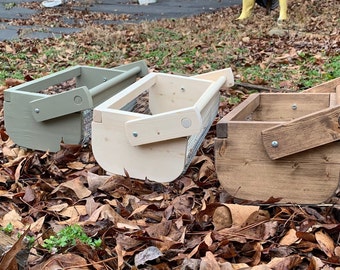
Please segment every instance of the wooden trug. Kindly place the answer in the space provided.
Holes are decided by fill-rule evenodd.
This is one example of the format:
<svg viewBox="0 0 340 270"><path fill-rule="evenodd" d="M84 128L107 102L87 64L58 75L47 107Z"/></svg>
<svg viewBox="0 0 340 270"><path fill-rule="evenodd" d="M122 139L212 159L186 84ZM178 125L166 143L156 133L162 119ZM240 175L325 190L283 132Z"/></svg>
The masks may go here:
<svg viewBox="0 0 340 270"><path fill-rule="evenodd" d="M134 178L154 180L160 182L168 182L177 178L189 165L191 160L196 153L217 114L219 103L219 89L224 85L229 87L233 85L233 76L230 68L192 77L158 73L150 73L124 90L98 106L94 110L92 129L92 149L97 162L109 173L124 175L126 170L130 176ZM126 110L126 105L137 99L140 95L146 92L148 96L148 107L151 114Z"/></svg>
<svg viewBox="0 0 340 270"><path fill-rule="evenodd" d="M281 203L315 204L324 202L333 196L339 185L340 161L340 125L339 121L340 111L337 101L339 97L336 93L336 88L340 85L340 81L337 79L315 88L317 91L312 90L300 93L270 94L253 94L220 121L217 125L217 137L215 143L215 156L216 168L219 180L226 191L235 197L246 200L256 200L265 201L271 197L281 198Z"/></svg>
<svg viewBox="0 0 340 270"><path fill-rule="evenodd" d="M38 150L55 152L59 150L61 141L68 144L79 144L84 138L84 132L91 133L86 128L87 124L85 120L88 114L84 114L84 112L90 112L96 106L114 95L128 86L135 82L138 77L142 77L148 73L148 69L144 60L110 69L84 66L75 66L17 86L4 91L4 114L6 130L13 141L20 146L32 149ZM41 92L50 87L73 79L77 82L74 89L51 95ZM89 122L88 128L90 126L91 118Z"/></svg>

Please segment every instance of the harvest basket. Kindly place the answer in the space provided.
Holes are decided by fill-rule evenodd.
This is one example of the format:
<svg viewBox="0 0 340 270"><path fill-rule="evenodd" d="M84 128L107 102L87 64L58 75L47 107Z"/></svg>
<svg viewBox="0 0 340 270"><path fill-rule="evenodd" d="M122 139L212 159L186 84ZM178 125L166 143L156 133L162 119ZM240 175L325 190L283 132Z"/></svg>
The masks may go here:
<svg viewBox="0 0 340 270"><path fill-rule="evenodd" d="M148 69L144 61L141 61L117 67L112 69L108 69L85 66L75 66L67 69L17 86L9 89L4 92L4 106L5 126L8 133L12 140L20 146L32 149L55 152L59 150L61 141L68 144L78 144L89 138L91 132L90 128L92 117L92 109L96 106L119 92L136 81L137 77L142 77L148 73ZM72 89L58 93L49 90L64 83L74 80L75 85Z"/></svg>
<svg viewBox="0 0 340 270"><path fill-rule="evenodd" d="M215 143L215 159L218 178L225 190L232 195L240 199L265 201L271 197L282 198L281 202L305 204L321 203L333 196L339 186L340 157L340 96L336 89L340 90L340 78L301 93L285 93L279 94L269 93L253 94L217 123L217 137Z"/></svg>
<svg viewBox="0 0 340 270"><path fill-rule="evenodd" d="M127 88L98 106L94 110L92 129L92 147L94 155L97 161L107 172L122 175L127 171L129 175L134 178L154 180L160 182L168 182L177 178L189 165L216 116L219 104L219 90L223 85L232 86L234 81L230 68L192 77L188 77L176 75L157 73L150 73ZM138 111L126 110L126 104L144 97L148 102L144 111Z"/></svg>

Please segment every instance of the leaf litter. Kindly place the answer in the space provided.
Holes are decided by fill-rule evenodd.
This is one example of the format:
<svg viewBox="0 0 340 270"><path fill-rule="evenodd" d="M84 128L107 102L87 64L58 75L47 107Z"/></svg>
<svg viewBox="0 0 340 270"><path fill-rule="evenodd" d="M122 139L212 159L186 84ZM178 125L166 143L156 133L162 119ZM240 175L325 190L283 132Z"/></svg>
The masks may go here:
<svg viewBox="0 0 340 270"><path fill-rule="evenodd" d="M0 222L2 228L11 223L15 229L12 235L15 245L1 257L0 267L16 267L13 259L23 245L26 234L35 238L34 244L25 248L30 250L26 268L31 269L336 269L340 266L339 226L340 214L337 197L333 198L327 206L275 205L277 198L268 198L267 203L237 201L220 187L214 167L213 143L215 123L233 108L230 97L235 97L241 101L247 97L248 91L240 86L230 89L223 89L219 115L185 175L166 185L145 180L130 179L127 171L125 176L106 175L94 159L90 146L67 145L61 144L61 150L55 153L26 150L15 145L8 136L1 121ZM16 63L19 69L25 68L25 80L8 78L2 90L68 66L73 63L106 66L113 66L145 58L150 68L156 71L172 71L178 68L174 63L180 58L181 73L200 73L227 66L232 67L237 79L259 85L267 85L272 82L260 74L254 77L242 72L245 67L257 66L263 71L275 67L297 71L289 78L281 78L279 87L296 91L301 89L302 64L323 74L329 72L324 65L328 58L339 54L339 34L338 1L295 1L290 4L290 21L273 34L275 11L268 17L262 9L256 8L252 18L244 22L234 22L240 7L231 7L207 14L174 20L164 20L134 24L108 24L92 23L97 18L104 20L118 19L86 11L88 16L80 16L69 7L67 15L75 18L73 26L82 18L83 32L62 39L28 40L2 42L1 51L11 54L22 52L33 59L28 69L23 60ZM57 234L64 227L79 224L90 238L101 238L102 246L96 249L78 241L61 252L54 254L43 248L43 240ZM28 21L17 20L11 23L21 24L58 22L61 26L70 26L67 21L59 19L66 15L56 8L51 15L48 10ZM101 52L103 48L109 48L111 57L90 62L84 54ZM152 55L153 51L160 46L154 36L155 30L167 47L162 55ZM56 47L57 54L47 56L43 54L44 46ZM188 63L181 57L194 51ZM314 62L303 61L306 54L314 57ZM12 60L7 57L4 61L4 66L10 66ZM29 7L39 8L33 1ZM20 233L22 237L16 239L16 233ZM119 19L129 20L128 15Z"/></svg>

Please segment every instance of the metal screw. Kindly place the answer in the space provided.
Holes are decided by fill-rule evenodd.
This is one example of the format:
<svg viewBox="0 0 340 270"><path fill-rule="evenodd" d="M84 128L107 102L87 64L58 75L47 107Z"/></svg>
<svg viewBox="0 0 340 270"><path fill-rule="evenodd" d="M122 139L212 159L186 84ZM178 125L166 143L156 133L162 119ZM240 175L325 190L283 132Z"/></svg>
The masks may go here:
<svg viewBox="0 0 340 270"><path fill-rule="evenodd" d="M132 134L134 137L138 137L138 133L137 132L133 132Z"/></svg>
<svg viewBox="0 0 340 270"><path fill-rule="evenodd" d="M103 79L103 82L106 82L107 80L107 78L105 76Z"/></svg>
<svg viewBox="0 0 340 270"><path fill-rule="evenodd" d="M279 146L279 145L278 141L272 141L271 146L275 148Z"/></svg>
<svg viewBox="0 0 340 270"><path fill-rule="evenodd" d="M80 105L82 102L82 97L80 96L75 96L74 99L74 103L78 105Z"/></svg>
<svg viewBox="0 0 340 270"><path fill-rule="evenodd" d="M181 121L182 126L185 128L189 128L192 124L192 123L191 119L187 118L183 118Z"/></svg>
<svg viewBox="0 0 340 270"><path fill-rule="evenodd" d="M297 105L295 104L293 104L292 107L293 110L296 110L297 109Z"/></svg>
<svg viewBox="0 0 340 270"><path fill-rule="evenodd" d="M40 112L39 108L35 108L34 111L35 113L39 113Z"/></svg>
<svg viewBox="0 0 340 270"><path fill-rule="evenodd" d="M181 87L181 91L184 92L185 92L185 88L183 87Z"/></svg>

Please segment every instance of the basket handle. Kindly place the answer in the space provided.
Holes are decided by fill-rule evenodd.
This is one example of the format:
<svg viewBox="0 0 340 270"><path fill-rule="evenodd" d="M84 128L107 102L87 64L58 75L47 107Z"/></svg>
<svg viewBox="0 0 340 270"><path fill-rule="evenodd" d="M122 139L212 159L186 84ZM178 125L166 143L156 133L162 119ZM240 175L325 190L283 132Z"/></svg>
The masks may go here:
<svg viewBox="0 0 340 270"><path fill-rule="evenodd" d="M125 133L131 145L135 146L158 142L178 138L190 136L198 133L202 131L202 112L212 98L216 98L216 95L219 96L219 90L226 81L226 76L220 76L217 80L212 82L207 89L194 105L191 107L153 115L144 115L140 118L127 121L125 124ZM218 103L218 96L217 101Z"/></svg>

